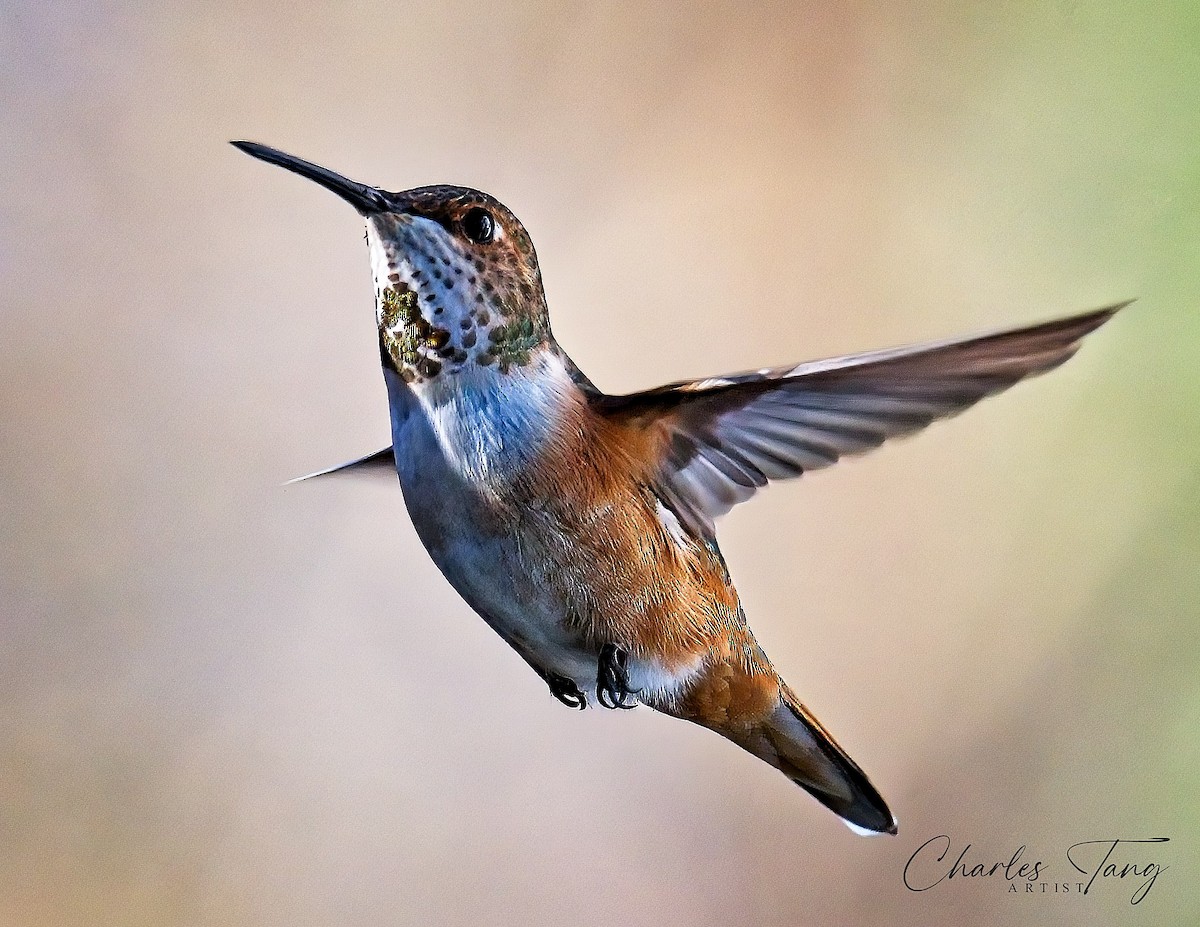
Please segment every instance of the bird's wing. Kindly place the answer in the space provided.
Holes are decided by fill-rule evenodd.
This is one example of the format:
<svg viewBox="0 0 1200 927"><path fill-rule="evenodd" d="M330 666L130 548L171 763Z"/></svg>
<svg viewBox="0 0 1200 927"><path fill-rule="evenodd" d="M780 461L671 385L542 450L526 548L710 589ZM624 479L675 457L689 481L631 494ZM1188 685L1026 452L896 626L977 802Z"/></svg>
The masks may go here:
<svg viewBox="0 0 1200 927"><path fill-rule="evenodd" d="M1081 338L1104 323L1129 302L1125 302L1059 320L979 336L812 361L795 366L673 384L645 392L595 399L596 409L627 427L652 431L657 452L656 488L678 517L699 537L712 537L714 520L773 480L791 478L835 463L840 457L873 449L889 438L915 432L937 419L952 415L1026 377L1042 373L1064 362L1077 350Z"/></svg>
<svg viewBox="0 0 1200 927"><path fill-rule="evenodd" d="M286 485L325 476L337 475L386 476L390 475L394 481L396 477L395 464L392 445L368 455L287 481Z"/></svg>

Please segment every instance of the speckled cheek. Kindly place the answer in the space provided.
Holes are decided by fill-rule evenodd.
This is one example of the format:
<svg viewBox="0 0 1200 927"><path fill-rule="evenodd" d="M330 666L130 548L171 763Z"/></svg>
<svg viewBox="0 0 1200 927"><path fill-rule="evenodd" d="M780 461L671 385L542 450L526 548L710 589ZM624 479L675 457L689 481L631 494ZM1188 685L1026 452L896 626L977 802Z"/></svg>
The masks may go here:
<svg viewBox="0 0 1200 927"><path fill-rule="evenodd" d="M404 216L372 217L368 224L368 237L376 294L376 312L385 364L390 362L406 383L417 384L434 378L446 371L455 372L477 359L486 345L473 312L466 307L470 289L467 258L437 224Z"/></svg>

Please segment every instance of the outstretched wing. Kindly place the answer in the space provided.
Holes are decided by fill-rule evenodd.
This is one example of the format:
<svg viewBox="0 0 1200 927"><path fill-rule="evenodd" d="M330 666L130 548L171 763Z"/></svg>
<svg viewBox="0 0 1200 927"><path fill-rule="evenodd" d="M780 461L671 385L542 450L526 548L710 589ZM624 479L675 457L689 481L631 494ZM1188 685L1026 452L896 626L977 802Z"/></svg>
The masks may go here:
<svg viewBox="0 0 1200 927"><path fill-rule="evenodd" d="M678 383L644 392L595 400L598 410L632 427L663 430L657 489L676 514L698 537L712 536L714 520L772 480L791 478L835 463L841 456L869 451L889 438L915 432L936 419L952 415L1026 377L1042 373L1062 364L1077 350L1080 340L1132 301L1128 301L1071 317L1022 328L967 338L838 357L746 374Z"/></svg>
<svg viewBox="0 0 1200 927"><path fill-rule="evenodd" d="M289 485L314 478L335 475L378 476L391 477L394 484L396 474L393 448L389 444L387 448L342 464L330 467L289 480L285 485Z"/></svg>

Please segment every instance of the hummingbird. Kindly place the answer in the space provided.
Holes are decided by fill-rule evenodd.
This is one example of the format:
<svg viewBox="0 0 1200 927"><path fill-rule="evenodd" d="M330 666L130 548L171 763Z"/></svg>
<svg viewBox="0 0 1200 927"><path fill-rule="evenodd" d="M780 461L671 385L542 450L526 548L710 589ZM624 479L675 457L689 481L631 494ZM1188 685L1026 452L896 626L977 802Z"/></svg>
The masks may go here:
<svg viewBox="0 0 1200 927"><path fill-rule="evenodd" d="M552 334L539 266L531 238L514 214L491 195L463 186L436 185L389 193L262 144L235 140L237 149L314 181L348 202L365 219L382 371L389 401L392 446L308 476L369 472L395 473L418 537L451 586L544 681L553 697L571 708L644 706L710 729L777 769L861 834L897 833L897 821L876 787L781 677L754 637L716 540L715 521L772 481L794 478L913 432L1069 359L1084 338L1129 302L1021 328L673 384L625 395L606 395L574 364Z"/></svg>

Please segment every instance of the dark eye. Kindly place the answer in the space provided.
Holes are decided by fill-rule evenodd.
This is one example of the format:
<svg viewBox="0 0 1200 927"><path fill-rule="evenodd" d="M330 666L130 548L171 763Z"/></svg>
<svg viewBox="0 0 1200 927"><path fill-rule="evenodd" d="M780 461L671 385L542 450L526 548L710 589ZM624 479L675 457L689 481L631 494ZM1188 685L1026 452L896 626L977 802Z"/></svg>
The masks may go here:
<svg viewBox="0 0 1200 927"><path fill-rule="evenodd" d="M485 244L493 240L495 233L495 221L491 213L479 206L468 211L462 219L462 228L467 237L476 243Z"/></svg>

